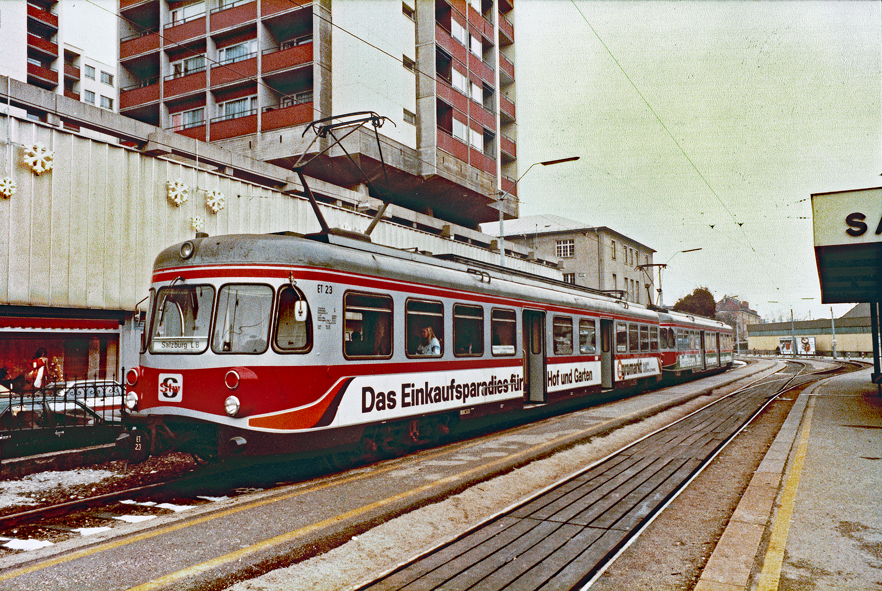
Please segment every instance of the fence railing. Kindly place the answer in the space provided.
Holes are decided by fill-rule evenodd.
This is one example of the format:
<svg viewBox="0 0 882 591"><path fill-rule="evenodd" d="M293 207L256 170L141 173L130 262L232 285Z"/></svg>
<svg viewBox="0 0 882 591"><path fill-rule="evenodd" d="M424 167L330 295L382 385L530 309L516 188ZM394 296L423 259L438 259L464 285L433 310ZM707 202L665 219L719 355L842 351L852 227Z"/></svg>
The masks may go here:
<svg viewBox="0 0 882 591"><path fill-rule="evenodd" d="M19 379L0 381L0 457L15 457L109 443L113 441L122 428L122 407L125 390L123 385L114 378L95 379L71 379L53 382L38 388Z"/></svg>

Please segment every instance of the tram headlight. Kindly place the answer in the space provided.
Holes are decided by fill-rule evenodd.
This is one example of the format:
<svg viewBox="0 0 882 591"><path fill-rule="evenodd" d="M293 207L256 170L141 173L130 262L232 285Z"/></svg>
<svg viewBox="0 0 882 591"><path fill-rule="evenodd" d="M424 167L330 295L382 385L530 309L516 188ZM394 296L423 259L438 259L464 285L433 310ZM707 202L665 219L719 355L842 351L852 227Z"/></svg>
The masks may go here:
<svg viewBox="0 0 882 591"><path fill-rule="evenodd" d="M186 241L181 245L179 253L181 258L186 260L190 258L193 254L195 250L195 244L191 241Z"/></svg>
<svg viewBox="0 0 882 591"><path fill-rule="evenodd" d="M240 403L239 399L235 396L230 396L226 398L224 404L226 413L231 417L235 417L239 413L240 407Z"/></svg>
<svg viewBox="0 0 882 591"><path fill-rule="evenodd" d="M138 396L136 392L131 391L126 394L124 401L126 408L131 411L136 411L138 404Z"/></svg>

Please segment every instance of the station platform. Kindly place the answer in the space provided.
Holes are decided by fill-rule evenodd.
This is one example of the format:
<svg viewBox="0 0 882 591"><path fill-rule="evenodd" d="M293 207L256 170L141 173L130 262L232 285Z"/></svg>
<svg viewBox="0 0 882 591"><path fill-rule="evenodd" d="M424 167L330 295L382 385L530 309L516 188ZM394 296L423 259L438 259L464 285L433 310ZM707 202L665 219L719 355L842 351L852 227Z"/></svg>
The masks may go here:
<svg viewBox="0 0 882 591"><path fill-rule="evenodd" d="M871 368L819 382L799 396L779 434L760 465L703 572L694 591L792 591L808 589L882 590L882 504L879 497L882 486L882 401L878 386L871 383Z"/></svg>

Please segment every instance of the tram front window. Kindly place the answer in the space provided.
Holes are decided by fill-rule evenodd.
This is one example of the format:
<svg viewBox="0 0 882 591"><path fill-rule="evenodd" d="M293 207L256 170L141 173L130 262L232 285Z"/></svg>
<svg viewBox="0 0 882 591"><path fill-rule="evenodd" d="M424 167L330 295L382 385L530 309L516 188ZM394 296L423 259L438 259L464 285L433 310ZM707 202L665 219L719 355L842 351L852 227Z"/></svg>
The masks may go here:
<svg viewBox="0 0 882 591"><path fill-rule="evenodd" d="M226 285L221 288L218 298L217 315L211 348L217 353L261 353L267 350L270 321L273 299L273 289L265 285Z"/></svg>
<svg viewBox="0 0 882 591"><path fill-rule="evenodd" d="M200 353L206 350L208 343L209 330L214 294L214 288L210 286L190 286L176 285L169 287L164 287L159 290L155 299L156 307L152 315L153 324L149 346L150 353Z"/></svg>

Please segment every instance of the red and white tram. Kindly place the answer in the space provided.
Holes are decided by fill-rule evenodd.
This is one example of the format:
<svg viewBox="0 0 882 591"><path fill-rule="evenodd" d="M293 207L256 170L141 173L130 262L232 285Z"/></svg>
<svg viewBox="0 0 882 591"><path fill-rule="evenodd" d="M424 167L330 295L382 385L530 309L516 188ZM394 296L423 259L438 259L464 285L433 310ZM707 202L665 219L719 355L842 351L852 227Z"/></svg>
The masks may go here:
<svg viewBox="0 0 882 591"><path fill-rule="evenodd" d="M661 380L664 369L693 371L723 370L731 364L731 331L721 323L654 311L558 282L385 247L329 233L313 236L285 234L200 237L166 249L156 259L140 365L126 373L125 421L129 432L120 439L134 460L171 449L191 452L202 458L304 454L349 450L367 452L436 439L459 423L483 417L529 412L531 408L587 398L605 391L646 388ZM427 333L438 342L424 355Z"/></svg>

